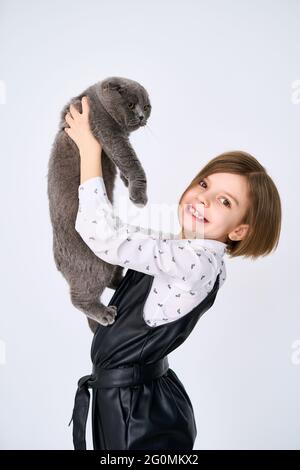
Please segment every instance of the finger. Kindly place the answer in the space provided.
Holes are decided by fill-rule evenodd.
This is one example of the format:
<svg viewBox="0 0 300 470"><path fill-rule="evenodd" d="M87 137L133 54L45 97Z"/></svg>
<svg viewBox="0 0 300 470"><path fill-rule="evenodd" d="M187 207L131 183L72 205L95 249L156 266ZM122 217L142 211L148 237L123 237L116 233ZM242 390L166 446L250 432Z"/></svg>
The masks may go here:
<svg viewBox="0 0 300 470"><path fill-rule="evenodd" d="M83 96L81 101L82 105L82 114L84 114L88 115L89 113L89 105L88 98L87 96Z"/></svg>
<svg viewBox="0 0 300 470"><path fill-rule="evenodd" d="M69 137L73 140L74 140L74 136L71 128L64 128L64 130Z"/></svg>
<svg viewBox="0 0 300 470"><path fill-rule="evenodd" d="M70 106L70 112L73 118L74 118L78 117L81 113L80 114L72 103Z"/></svg>
<svg viewBox="0 0 300 470"><path fill-rule="evenodd" d="M65 116L65 121L69 124L71 125L74 121L71 115L69 114L71 113L67 113Z"/></svg>

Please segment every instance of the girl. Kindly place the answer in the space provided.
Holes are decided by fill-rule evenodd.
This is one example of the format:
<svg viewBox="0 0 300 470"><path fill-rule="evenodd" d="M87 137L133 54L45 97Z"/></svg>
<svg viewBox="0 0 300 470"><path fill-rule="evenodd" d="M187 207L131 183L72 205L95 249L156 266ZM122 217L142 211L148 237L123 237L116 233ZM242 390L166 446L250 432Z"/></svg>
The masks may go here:
<svg viewBox="0 0 300 470"><path fill-rule="evenodd" d="M90 397L88 387L93 389L92 429L94 450L126 450L193 449L197 431L192 404L183 385L168 363L168 354L184 342L202 315L213 305L218 290L226 280L226 270L223 257L225 253L231 257L242 256L254 259L269 253L278 246L281 224L281 205L279 195L275 185L263 166L247 152L235 151L222 154L211 160L195 177L179 199L178 212L181 229L179 234L170 238L155 237L133 225L126 224L114 214L114 209L107 196L102 174L101 157L102 148L91 132L89 124L89 101L83 97L81 114L71 105L65 119L69 126L65 131L78 147L80 155L80 185L78 189L79 205L75 226L76 230L95 255L107 262L129 268L109 303L117 309L107 320L108 327L100 324L95 332L91 349L93 373L79 379L73 414L73 440L75 449L86 449L85 430Z"/></svg>

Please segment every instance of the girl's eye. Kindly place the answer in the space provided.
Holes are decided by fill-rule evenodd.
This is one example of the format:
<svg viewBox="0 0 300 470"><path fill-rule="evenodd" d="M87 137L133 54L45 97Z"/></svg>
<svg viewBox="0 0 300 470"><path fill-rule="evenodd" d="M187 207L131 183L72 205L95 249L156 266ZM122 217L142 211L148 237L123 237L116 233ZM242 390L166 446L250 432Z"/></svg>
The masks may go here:
<svg viewBox="0 0 300 470"><path fill-rule="evenodd" d="M134 103L128 103L128 107L131 109L134 109L135 106Z"/></svg>
<svg viewBox="0 0 300 470"><path fill-rule="evenodd" d="M226 202L227 200L228 206L227 204L223 204L224 206L229 208L230 206L231 208L231 204L229 200L225 198L221 198L224 199ZM206 186L205 187L206 190L207 185L205 181L204 180L200 180L199 184L202 188L203 186L201 184L203 181Z"/></svg>
<svg viewBox="0 0 300 470"><path fill-rule="evenodd" d="M232 204L228 201L229 200L225 198L221 198L228 202L228 205L225 204L226 207L230 207L231 205ZM223 205L224 205L224 204L223 203Z"/></svg>

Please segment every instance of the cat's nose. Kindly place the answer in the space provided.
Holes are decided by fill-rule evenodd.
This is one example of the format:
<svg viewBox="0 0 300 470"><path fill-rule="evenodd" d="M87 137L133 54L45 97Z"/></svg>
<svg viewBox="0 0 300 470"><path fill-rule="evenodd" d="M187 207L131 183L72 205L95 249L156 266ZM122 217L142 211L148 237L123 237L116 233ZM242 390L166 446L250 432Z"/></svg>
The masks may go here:
<svg viewBox="0 0 300 470"><path fill-rule="evenodd" d="M141 121L142 121L144 117L143 115L139 115L140 122Z"/></svg>

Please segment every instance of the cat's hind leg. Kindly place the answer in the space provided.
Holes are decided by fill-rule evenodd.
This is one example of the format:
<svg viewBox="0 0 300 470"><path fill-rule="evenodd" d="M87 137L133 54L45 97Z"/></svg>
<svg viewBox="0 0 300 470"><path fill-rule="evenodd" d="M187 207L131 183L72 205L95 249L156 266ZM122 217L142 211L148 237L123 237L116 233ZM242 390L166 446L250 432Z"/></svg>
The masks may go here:
<svg viewBox="0 0 300 470"><path fill-rule="evenodd" d="M117 265L115 269L112 277L109 283L108 285L107 283L107 287L115 290L117 289L124 278L123 273L124 267L120 266Z"/></svg>
<svg viewBox="0 0 300 470"><path fill-rule="evenodd" d="M95 334L95 333L97 329L100 324L97 322L87 317L88 324L93 334Z"/></svg>
<svg viewBox="0 0 300 470"><path fill-rule="evenodd" d="M70 286L70 294L72 303L75 307L81 311L90 319L104 326L107 326L114 323L117 312L117 307L112 305L106 307L99 299L99 292L87 292L81 288Z"/></svg>

